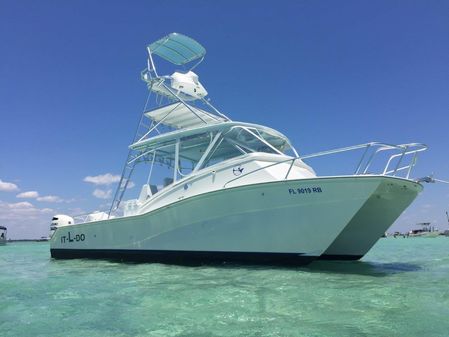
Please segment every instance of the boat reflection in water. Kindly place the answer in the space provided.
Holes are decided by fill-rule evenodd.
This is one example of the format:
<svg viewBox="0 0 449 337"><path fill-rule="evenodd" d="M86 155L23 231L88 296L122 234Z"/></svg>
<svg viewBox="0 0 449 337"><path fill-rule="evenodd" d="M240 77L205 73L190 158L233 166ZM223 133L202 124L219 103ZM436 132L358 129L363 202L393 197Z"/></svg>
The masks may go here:
<svg viewBox="0 0 449 337"><path fill-rule="evenodd" d="M204 58L206 51L198 42L184 35L173 33L147 46L148 65L141 75L149 88L151 107L147 106L142 116L125 164L121 178L110 209L74 218L75 224L68 221L55 223L51 240L51 256L55 258L107 258L187 264L226 262L299 265L306 264L319 257L335 259L357 259L365 254L422 189L421 184L409 178L419 152L424 151L426 146L419 144L392 145L375 142L300 156L287 137L277 130L258 124L234 121L217 109L207 97L208 93L193 70ZM306 160L353 151L362 152L355 171L348 175L318 176ZM155 65L156 56L177 69L170 75L159 75ZM124 199L133 184L142 186L136 199ZM388 153L379 173L373 173L378 156Z"/></svg>

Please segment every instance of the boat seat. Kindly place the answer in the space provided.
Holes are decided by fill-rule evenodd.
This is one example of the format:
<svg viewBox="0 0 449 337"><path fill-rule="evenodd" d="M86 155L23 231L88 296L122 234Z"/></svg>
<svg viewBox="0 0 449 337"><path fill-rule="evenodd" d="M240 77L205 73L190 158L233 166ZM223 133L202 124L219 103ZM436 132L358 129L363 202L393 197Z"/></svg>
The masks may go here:
<svg viewBox="0 0 449 337"><path fill-rule="evenodd" d="M158 191L158 189L156 185L150 185L151 196L152 195L153 195L157 193Z"/></svg>
<svg viewBox="0 0 449 337"><path fill-rule="evenodd" d="M149 198L152 196L152 192L150 187L148 184L144 184L142 187L138 200L139 203L143 203L144 202Z"/></svg>
<svg viewBox="0 0 449 337"><path fill-rule="evenodd" d="M165 187L173 183L173 178L167 178L169 177L163 179L163 186Z"/></svg>

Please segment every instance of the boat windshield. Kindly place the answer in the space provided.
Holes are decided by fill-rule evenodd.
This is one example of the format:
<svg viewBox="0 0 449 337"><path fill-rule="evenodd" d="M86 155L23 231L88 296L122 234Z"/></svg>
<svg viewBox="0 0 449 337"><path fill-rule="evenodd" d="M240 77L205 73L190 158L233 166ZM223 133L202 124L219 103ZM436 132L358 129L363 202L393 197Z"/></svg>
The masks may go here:
<svg viewBox="0 0 449 337"><path fill-rule="evenodd" d="M258 152L283 155L290 147L287 140L278 136L272 135L264 131L253 128L235 126L221 136L219 140L207 155L205 159L203 167L207 167L232 158L250 153L254 153Z"/></svg>
<svg viewBox="0 0 449 337"><path fill-rule="evenodd" d="M140 180L135 176L140 174L135 172L134 179L150 185L152 194L191 174L191 173L227 160L252 153L265 153L283 155L290 155L291 148L287 139L277 134L273 134L262 128L235 125L225 129L217 128L213 130L177 138L172 138L164 142L155 144L148 148L142 148L137 162L144 162L150 164L150 168L136 171L144 171Z"/></svg>

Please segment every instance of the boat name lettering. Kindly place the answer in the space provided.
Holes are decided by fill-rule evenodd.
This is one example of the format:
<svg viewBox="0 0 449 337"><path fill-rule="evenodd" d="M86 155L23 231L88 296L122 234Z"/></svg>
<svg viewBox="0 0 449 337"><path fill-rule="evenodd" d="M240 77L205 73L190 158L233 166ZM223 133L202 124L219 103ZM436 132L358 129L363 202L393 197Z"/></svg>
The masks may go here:
<svg viewBox="0 0 449 337"><path fill-rule="evenodd" d="M85 234L77 234L73 236L74 235L70 233L70 230L67 235L61 236L61 243L76 242L84 241L85 239Z"/></svg>
<svg viewBox="0 0 449 337"><path fill-rule="evenodd" d="M303 194L321 193L323 192L321 187L308 187L304 188L289 188L288 191L290 195Z"/></svg>

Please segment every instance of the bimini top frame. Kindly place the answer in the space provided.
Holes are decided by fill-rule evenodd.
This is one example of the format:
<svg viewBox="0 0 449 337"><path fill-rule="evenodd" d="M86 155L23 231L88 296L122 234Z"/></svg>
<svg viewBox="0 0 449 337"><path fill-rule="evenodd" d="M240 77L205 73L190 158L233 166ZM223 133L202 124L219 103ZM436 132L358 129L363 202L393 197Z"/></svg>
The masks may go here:
<svg viewBox="0 0 449 337"><path fill-rule="evenodd" d="M206 50L203 46L193 39L184 35L177 33L172 33L154 42L147 46L147 50L149 55L148 66L149 73L154 72L155 77L159 77L152 56L154 54L175 65L185 65L191 62L198 60L190 69L191 70L195 68L198 64L202 62L206 53Z"/></svg>
<svg viewBox="0 0 449 337"><path fill-rule="evenodd" d="M179 130L167 133L161 134L157 136L137 141L129 146L130 149L138 151L146 151L151 150L159 144L163 144L174 140L178 140L182 138L191 137L205 133L212 132L217 132L224 133L237 128L245 130L262 143L271 148L273 148L272 143L280 142L290 148L297 155L296 151L286 136L279 132L268 127L256 124L239 122L224 122L220 123L206 125L192 129ZM276 152L279 150L272 149Z"/></svg>
<svg viewBox="0 0 449 337"><path fill-rule="evenodd" d="M141 137L140 141L159 127L157 126L165 126L174 129L183 129L194 128L206 125L221 123L228 121L228 120L220 116L215 115L197 107L187 104L183 104L180 102L175 102L143 113L144 115L152 121L152 126L145 135Z"/></svg>

